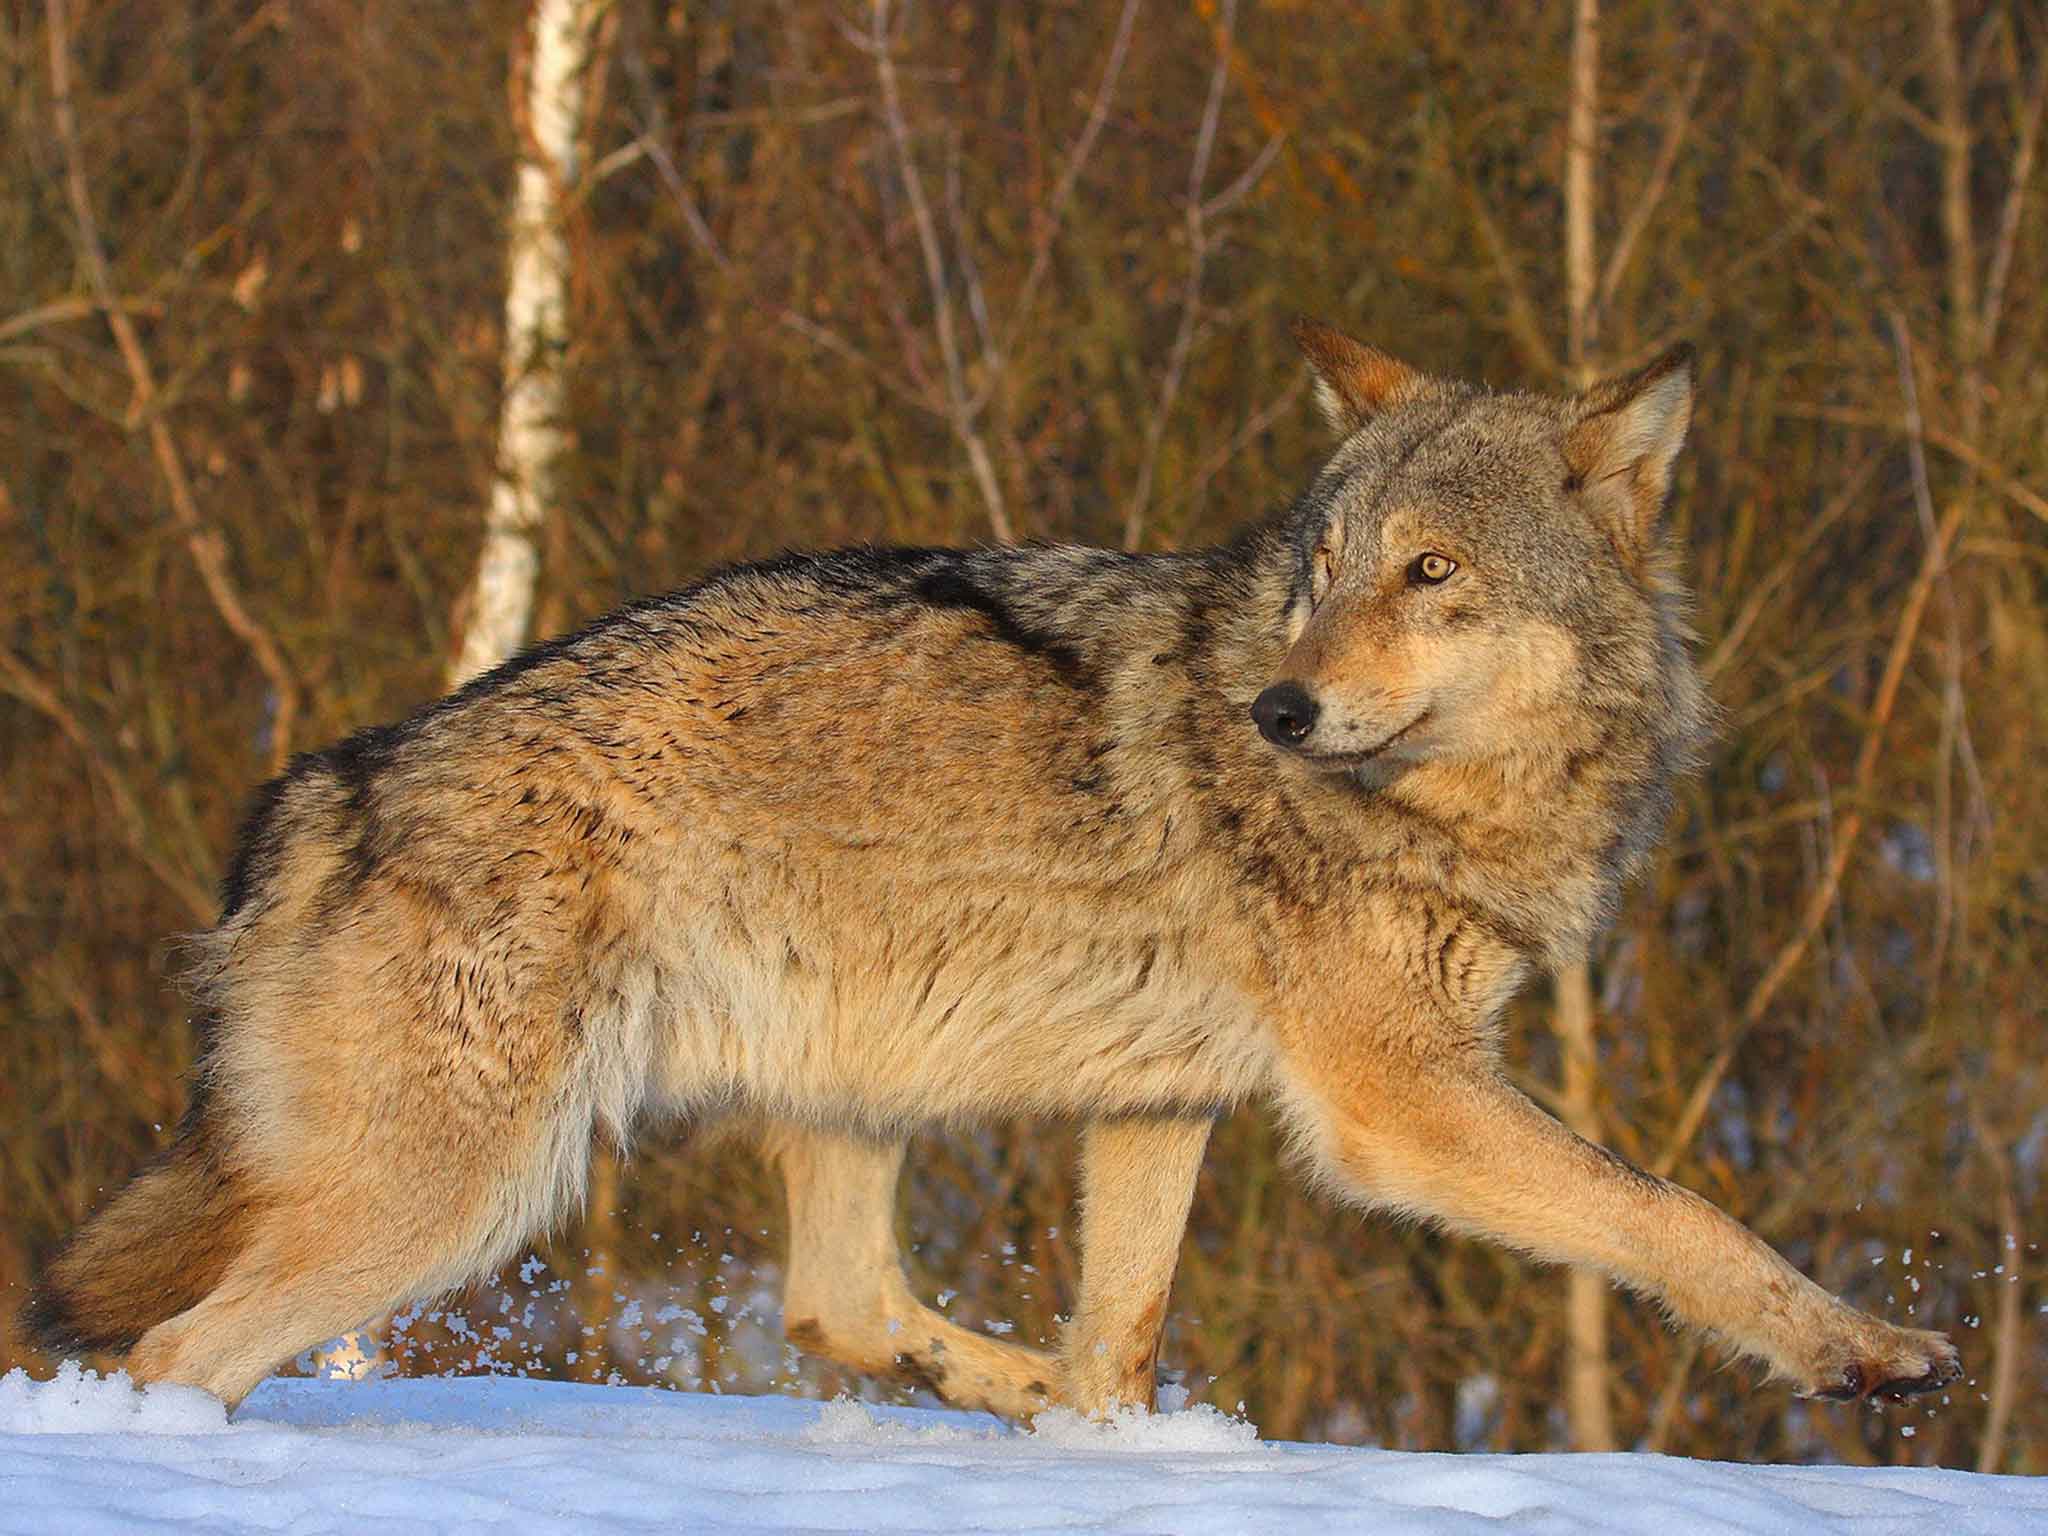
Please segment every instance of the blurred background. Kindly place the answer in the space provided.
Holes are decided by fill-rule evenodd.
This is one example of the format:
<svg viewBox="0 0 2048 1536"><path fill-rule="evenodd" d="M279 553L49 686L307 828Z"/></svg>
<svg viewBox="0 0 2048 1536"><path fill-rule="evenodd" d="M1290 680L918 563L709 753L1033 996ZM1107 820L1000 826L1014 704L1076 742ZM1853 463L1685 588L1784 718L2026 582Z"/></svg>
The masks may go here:
<svg viewBox="0 0 2048 1536"><path fill-rule="evenodd" d="M493 655L729 561L812 544L1068 539L1152 550L1198 545L1294 495L1326 447L1285 322L1312 311L1428 369L1561 390L1690 336L1703 348L1700 406L1674 512L1698 591L1699 650L1726 719L1709 771L1682 796L1663 856L1587 969L1525 999L1513 1021L1516 1077L1571 1123L1717 1200L1831 1288L1885 1317L1953 1330L1970 1376L1940 1399L1882 1411L1798 1403L1626 1299L1480 1245L1363 1220L1303 1191L1257 1111L1220 1126L1198 1194L1163 1358L1196 1398L1248 1414L1266 1435L1425 1448L1643 1447L1702 1456L2048 1469L2044 1019L2048 841L2038 790L2048 717L2048 230L2041 159L2048 20L2035 4L1941 0L1320 4L1299 0L854 1L53 0L0 7L0 1146L0 1365L50 1369L11 1329L32 1264L169 1135L191 1053L171 937L209 924L239 808L290 753L411 710ZM543 1374L726 1391L894 1392L794 1358L776 1332L781 1196L742 1147L652 1130L627 1164L600 1152L589 1213L490 1285L354 1340L358 1368ZM1047 1340L1073 1287L1071 1131L1044 1125L919 1143L903 1209L915 1284L968 1323Z"/></svg>

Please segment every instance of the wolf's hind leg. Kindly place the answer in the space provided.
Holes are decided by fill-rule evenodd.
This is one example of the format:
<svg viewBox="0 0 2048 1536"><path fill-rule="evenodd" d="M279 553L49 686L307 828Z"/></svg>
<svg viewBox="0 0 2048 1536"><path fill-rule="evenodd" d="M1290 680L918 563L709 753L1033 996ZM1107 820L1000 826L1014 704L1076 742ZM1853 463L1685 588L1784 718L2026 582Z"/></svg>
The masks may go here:
<svg viewBox="0 0 2048 1536"><path fill-rule="evenodd" d="M547 1118L540 1136L519 1147L457 1116L433 1134L403 1115L339 1146L329 1130L288 1174L248 1183L239 1248L217 1281L196 1303L145 1332L130 1355L130 1367L139 1382L167 1381L202 1387L233 1407L269 1372L305 1350L384 1313L481 1278L503 1261L523 1238L544 1228L581 1187L590 1139L589 1118L573 1112Z"/></svg>
<svg viewBox="0 0 2048 1536"><path fill-rule="evenodd" d="M1081 1295L1062 1339L1062 1402L1097 1417L1120 1405L1153 1407L1157 1355L1172 1278L1211 1124L1207 1118L1136 1117L1095 1122L1085 1130L1082 1156Z"/></svg>
<svg viewBox="0 0 2048 1536"><path fill-rule="evenodd" d="M764 1133L763 1150L781 1171L788 1198L790 1233L783 1302L786 1337L799 1348L869 1374L925 1385L952 1404L1018 1418L1037 1412L1054 1399L1058 1362L1050 1353L971 1334L915 1299L903 1276L895 1234L896 1187L906 1148L902 1141L877 1141L777 1122Z"/></svg>
<svg viewBox="0 0 2048 1536"><path fill-rule="evenodd" d="M350 1231L359 1214L338 1208L322 1212L300 1208L263 1223L214 1288L200 1302L146 1332L129 1357L129 1367L138 1382L166 1381L201 1387L232 1408L279 1364L384 1312L453 1283L448 1275L426 1276L418 1249Z"/></svg>

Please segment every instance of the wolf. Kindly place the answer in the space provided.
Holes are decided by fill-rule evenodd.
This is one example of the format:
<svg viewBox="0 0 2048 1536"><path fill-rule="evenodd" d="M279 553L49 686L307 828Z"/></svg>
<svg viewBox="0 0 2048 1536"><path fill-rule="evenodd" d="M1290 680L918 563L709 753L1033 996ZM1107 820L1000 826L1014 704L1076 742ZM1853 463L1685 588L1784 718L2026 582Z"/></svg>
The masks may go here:
<svg viewBox="0 0 2048 1536"><path fill-rule="evenodd" d="M789 1196L784 1326L797 1347L1005 1415L1150 1404L1172 1273L1211 1123L1248 1100L1271 1105L1311 1181L1333 1197L1600 1270L1817 1398L1924 1393L1959 1376L1951 1343L1852 1310L1708 1202L1577 1137L1510 1085L1502 1070L1502 1009L1538 973L1580 960L1653 846L1710 726L1663 511L1693 407L1689 348L1569 398L1488 391L1421 372L1326 325L1296 324L1336 446L1296 502L1209 551L1134 556L1089 548L857 549L739 566L538 647L410 718L302 757L257 795L189 978L201 1037L189 1108L172 1143L51 1260L24 1311L27 1330L52 1351L126 1351L137 1379L197 1385L233 1405L280 1362L373 1316L486 1275L580 1200L595 1134L621 1145L656 1117L752 1126ZM1082 1126L1080 1294L1053 1350L966 1333L910 1293L894 1238L895 1186L914 1131L1049 1116Z"/></svg>

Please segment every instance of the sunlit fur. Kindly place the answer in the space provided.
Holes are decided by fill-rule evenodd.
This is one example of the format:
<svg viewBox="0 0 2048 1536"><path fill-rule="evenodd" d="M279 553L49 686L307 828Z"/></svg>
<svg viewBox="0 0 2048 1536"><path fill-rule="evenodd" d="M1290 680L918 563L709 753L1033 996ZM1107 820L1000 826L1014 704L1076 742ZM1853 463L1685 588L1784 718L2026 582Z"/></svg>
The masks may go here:
<svg viewBox="0 0 2048 1536"><path fill-rule="evenodd" d="M1712 1206L1573 1137L1502 1080L1497 1019L1519 986L1584 950L1663 827L1674 779L1699 750L1707 715L1658 518L1691 406L1690 359L1678 354L1577 401L1487 393L1430 379L1321 327L1303 330L1341 444L1296 505L1213 551L1136 557L1090 549L858 550L736 568L537 649L413 717L303 758L258 797L192 978L206 1040L180 1138L50 1264L27 1321L53 1347L131 1348L138 1376L199 1384L234 1402L278 1362L383 1310L486 1273L580 1200L593 1133L624 1142L651 1118L754 1124L791 1189L788 1331L801 1346L1006 1412L1148 1400L1167 1287L1210 1120L1247 1099L1273 1105L1317 1185L1339 1198L1440 1221L1552 1259L1596 1264L1815 1394L1924 1389L1954 1369L1946 1341L1869 1319L1828 1297ZM1058 1355L967 1335L915 1302L902 1280L891 1225L904 1140L917 1128L1042 1115L1085 1122L1082 1297ZM1262 740L1248 709L1277 680L1300 684L1323 708L1300 752ZM1456 576L1426 590L1404 574L1425 550L1455 559Z"/></svg>

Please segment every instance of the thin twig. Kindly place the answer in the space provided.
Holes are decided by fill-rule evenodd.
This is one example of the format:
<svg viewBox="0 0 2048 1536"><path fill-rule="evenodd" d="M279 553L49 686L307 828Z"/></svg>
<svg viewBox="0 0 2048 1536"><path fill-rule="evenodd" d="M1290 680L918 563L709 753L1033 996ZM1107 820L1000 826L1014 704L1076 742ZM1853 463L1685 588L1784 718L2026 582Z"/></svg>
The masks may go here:
<svg viewBox="0 0 2048 1536"><path fill-rule="evenodd" d="M926 396L873 361L836 332L786 305L773 310L775 322L871 376L888 393L912 407L945 420L946 412L934 406ZM643 127L637 141L672 197L695 244L721 277L732 277L735 266L702 215L667 147L649 130Z"/></svg>
<svg viewBox="0 0 2048 1536"><path fill-rule="evenodd" d="M666 146L651 129L643 125L637 141L643 148L670 192L684 220L686 229L700 250L720 273L730 271L731 263L697 205Z"/></svg>
<svg viewBox="0 0 2048 1536"><path fill-rule="evenodd" d="M2015 1196L2012 1160L2005 1144L1976 1113L1972 1114L1978 1145L1992 1164L1998 1192L2000 1245L2004 1251L2003 1274L1992 1275L2000 1284L1992 1335L1993 1354L1985 1426L1979 1443L1978 1472L1995 1472L1999 1469L2019 1384L2019 1366L2024 1344L2024 1323L2020 1312L2023 1287L2020 1266L2023 1251L2018 1200Z"/></svg>
<svg viewBox="0 0 2048 1536"><path fill-rule="evenodd" d="M2006 474L1997 464L1960 437L1928 422L1922 425L1923 442L1942 451L1982 476L1985 482L2039 518L2048 521L2048 499ZM1903 418L1855 408L1786 403L1773 407L1780 415L1890 431L1896 435L1906 435L1908 430Z"/></svg>
<svg viewBox="0 0 2048 1536"><path fill-rule="evenodd" d="M1599 326L1609 312L1635 250L1668 188L1691 124L1692 113L1703 83L1710 57L1708 49L1700 48L1677 101L1673 105L1659 149L1643 189L1634 200L1604 268L1593 304L1592 335L1597 337Z"/></svg>
<svg viewBox="0 0 2048 1536"><path fill-rule="evenodd" d="M993 327L985 290L969 237L969 222L960 167L960 147L958 133L949 134L945 183L947 207L969 315L973 322L980 346L988 381L975 399L974 412L978 415L1001 371L1001 357L996 347Z"/></svg>
<svg viewBox="0 0 2048 1536"><path fill-rule="evenodd" d="M1932 139L1943 150L1941 210L1944 235L1952 360L1965 380L1967 416L1976 397L1975 376L1980 358L1974 224L1971 199L1972 168L1967 93L1957 39L1953 0L1929 0L1940 131Z"/></svg>
<svg viewBox="0 0 2048 1536"><path fill-rule="evenodd" d="M1226 443L1203 461L1190 478L1165 504L1170 508L1177 508L1191 498L1203 493L1216 476L1255 438L1263 433L1296 403L1309 386L1313 376L1307 365L1302 365L1286 387L1245 421Z"/></svg>
<svg viewBox="0 0 2048 1536"><path fill-rule="evenodd" d="M2024 109L1993 257L1987 274L1980 327L1980 343L1987 356L1991 350L2002 314L2003 300L2037 148L2048 92L2048 41L2038 51L2034 81Z"/></svg>
<svg viewBox="0 0 2048 1536"><path fill-rule="evenodd" d="M1826 921L1865 820L1863 811L1929 598L1947 563L1947 552L1963 520L1968 501L1958 497L1933 533L1905 602L1872 703L1870 719L1853 773L1849 798L1852 807L1834 828L1831 853L1793 931L1750 993L1732 1031L1692 1090L1653 1169L1661 1175L1668 1175L1700 1129L1714 1095L1748 1036L1759 1024Z"/></svg>
<svg viewBox="0 0 2048 1536"><path fill-rule="evenodd" d="M139 798L125 777L103 753L94 739L48 683L36 675L9 650L0 649L0 689L48 718L79 751L109 794L135 854L200 925L210 925L217 914L213 898L205 884L166 859L148 835L148 823Z"/></svg>
<svg viewBox="0 0 2048 1536"><path fill-rule="evenodd" d="M104 306L97 298L74 297L55 300L18 312L0 323L0 343L52 324L84 318L103 312ZM162 305L153 300L116 300L116 306L125 312L155 317L163 314Z"/></svg>
<svg viewBox="0 0 2048 1536"><path fill-rule="evenodd" d="M1701 1351L1701 1340L1696 1336L1686 1339L1677 1361L1668 1368L1665 1382L1658 1395L1641 1448L1645 1452L1653 1454L1661 1453L1667 1443L1690 1378L1690 1373Z"/></svg>
<svg viewBox="0 0 2048 1536"><path fill-rule="evenodd" d="M1862 66L1850 49L1834 47L1829 49L1830 56L1838 69L1861 84L1884 109L1912 126L1932 142L1940 142L1945 136L1944 125L1915 105L1899 88L1876 78ZM1811 14L1832 32L1836 25L1826 12L1818 9Z"/></svg>
<svg viewBox="0 0 2048 1536"><path fill-rule="evenodd" d="M1244 171L1218 194L1208 200L1202 209L1204 221L1213 222L1229 212L1251 192L1263 178L1277 157L1285 142L1284 133L1275 132Z"/></svg>
<svg viewBox="0 0 2048 1536"><path fill-rule="evenodd" d="M125 302L117 294L90 198L71 90L69 0L49 0L47 25L53 120L64 159L66 179L81 254L92 290L123 358L134 394L129 419L143 425L167 488L174 518L220 619L245 645L270 685L274 709L271 734L271 771L280 771L288 759L299 705L298 688L288 663L268 628L250 614L231 575L225 538L200 515L179 448L162 411L156 380Z"/></svg>
<svg viewBox="0 0 2048 1536"><path fill-rule="evenodd" d="M966 388L965 372L957 340L948 276L933 214L917 167L900 98L897 72L889 37L889 0L873 0L868 48L874 59L883 112L922 255L933 305L933 326L940 347L950 425L965 451L994 536L1000 543L1014 542L1014 529L986 446L975 424L975 411Z"/></svg>
<svg viewBox="0 0 2048 1536"><path fill-rule="evenodd" d="M1210 221L1228 212L1253 188L1277 155L1281 140L1278 134L1271 138L1250 166L1212 200L1203 196L1229 76L1230 46L1237 11L1236 0L1225 0L1215 25L1216 57L1190 163L1184 211L1189 257L1181 295L1179 319L1158 395L1149 418L1137 476L1125 509L1123 547L1133 553L1141 547L1165 429L1183 384L1201 313L1201 289L1212 242Z"/></svg>
<svg viewBox="0 0 2048 1536"><path fill-rule="evenodd" d="M1818 516L1808 522L1791 551L1758 583L1709 656L1701 664L1702 674L1711 682L1733 661L1743 640L1781 587L1835 522L1837 522L1864 492L1877 469L1877 454L1867 450L1847 479Z"/></svg>
<svg viewBox="0 0 2048 1536"><path fill-rule="evenodd" d="M1546 335L1517 260L1476 183L1458 173L1457 178L1469 214L1496 269L1508 300L1507 327L1510 339L1515 343L1524 367L1536 374L1555 377L1559 371L1559 363Z"/></svg>
<svg viewBox="0 0 2048 1536"><path fill-rule="evenodd" d="M1039 289L1050 270L1052 252L1080 176L1103 129L1125 60L1141 0L1125 0L1104 68L1087 117L1041 217L1031 261L1014 304L998 350L1007 353L1028 320Z"/></svg>
<svg viewBox="0 0 2048 1536"><path fill-rule="evenodd" d="M1953 838L1951 826L1952 785L1951 768L1956 742L1963 727L1963 704L1960 673L1962 646L1959 616L1952 584L1945 561L1936 582L1945 633L1942 725L1936 761L1936 907L1933 950L1928 972L1938 988L1954 921ZM1907 433L1908 456L1915 505L1924 538L1931 544L1937 531L1924 447L1924 433L1909 329L1902 314L1894 308L1888 317L1893 334Z"/></svg>

